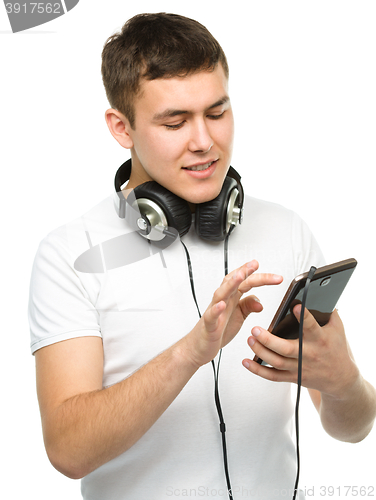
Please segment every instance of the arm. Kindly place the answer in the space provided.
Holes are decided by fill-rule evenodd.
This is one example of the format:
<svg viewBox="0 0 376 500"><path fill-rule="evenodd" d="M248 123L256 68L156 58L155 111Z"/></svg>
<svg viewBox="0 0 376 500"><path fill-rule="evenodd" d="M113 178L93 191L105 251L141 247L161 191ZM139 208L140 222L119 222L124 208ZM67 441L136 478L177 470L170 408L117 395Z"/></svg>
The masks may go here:
<svg viewBox="0 0 376 500"><path fill-rule="evenodd" d="M46 450L51 462L57 470L74 479L80 478L130 448L148 429L166 409L195 371L195 367L184 361L179 352L179 344L169 349L148 363L127 379L102 390L103 350L101 339L94 337L83 337L62 342L43 348L36 352L38 396L40 405Z"/></svg>
<svg viewBox="0 0 376 500"><path fill-rule="evenodd" d="M102 389L103 361L103 351L101 339L95 337L79 338L57 343L41 349L36 352L37 384L46 450L52 463L59 471L72 478L80 478L129 449L153 424L163 413L198 369L215 357L220 348L232 340L249 314L263 310L261 305L253 296L241 297L253 287L281 283L282 278L263 274L253 274L259 265L254 261L228 275L214 295L211 303L194 329L174 345L152 360L126 379L108 388Z"/></svg>
<svg viewBox="0 0 376 500"><path fill-rule="evenodd" d="M334 339L341 339L340 349L336 352L338 376L342 379L342 383L336 382L336 387L329 392L325 392L325 388L320 391L313 389L308 389L311 398L319 414L323 427L329 435L339 440L356 443L364 439L372 429L376 415L376 392L373 386L363 378L356 364L345 334L343 325L337 311L334 311L325 330L325 335L332 335ZM304 320L311 331L316 329L318 325L310 313L306 310ZM329 380L335 378L329 374L329 362L327 366ZM333 345L332 349L337 348Z"/></svg>
<svg viewBox="0 0 376 500"><path fill-rule="evenodd" d="M364 439L372 429L375 417L376 407L376 395L374 387L359 374L359 376L352 386L346 392L342 398L333 397L308 388L312 400L320 416L323 427L330 436L341 441L356 443Z"/></svg>
<svg viewBox="0 0 376 500"><path fill-rule="evenodd" d="M363 379L356 365L346 338L343 325L336 310L332 313L329 323L323 327L319 326L312 315L306 309L304 319L303 372L302 385L308 388L313 402L319 413L323 427L331 436L342 441L357 442L365 438L372 428L376 415L376 392L372 385ZM298 340L287 340L279 338L258 327L252 331L254 336L249 338L249 345L256 354L270 364L273 368L261 366L249 359L242 362L251 372L269 380L293 382L297 382L298 348ZM294 307L294 313L299 321L300 315L300 306Z"/></svg>

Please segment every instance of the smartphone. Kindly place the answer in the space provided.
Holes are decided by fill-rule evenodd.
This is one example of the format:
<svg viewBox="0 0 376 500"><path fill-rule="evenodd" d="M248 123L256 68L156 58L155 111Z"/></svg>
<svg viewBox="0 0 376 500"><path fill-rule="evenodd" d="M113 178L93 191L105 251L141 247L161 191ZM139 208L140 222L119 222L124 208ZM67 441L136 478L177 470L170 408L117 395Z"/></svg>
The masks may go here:
<svg viewBox="0 0 376 500"><path fill-rule="evenodd" d="M316 271L310 283L306 303L306 307L313 315L321 327L329 321L331 315L357 264L356 260L352 258L319 268ZM303 294L308 272L298 276L293 280L282 301L268 329L271 333L282 338L289 339L297 339L299 335L299 323L292 312L294 307L302 302ZM261 364L266 364L256 355L253 360Z"/></svg>

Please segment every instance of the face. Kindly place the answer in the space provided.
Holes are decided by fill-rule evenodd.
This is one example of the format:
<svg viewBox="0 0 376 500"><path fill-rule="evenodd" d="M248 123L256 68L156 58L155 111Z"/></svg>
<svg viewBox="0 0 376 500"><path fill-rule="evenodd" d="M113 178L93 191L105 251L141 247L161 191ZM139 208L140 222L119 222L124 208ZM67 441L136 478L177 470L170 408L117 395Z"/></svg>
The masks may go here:
<svg viewBox="0 0 376 500"><path fill-rule="evenodd" d="M234 133L233 116L228 93L228 82L220 64L214 71L202 71L188 76L144 81L141 87L141 93L135 102L135 130L127 126L128 146L132 154L132 174L127 188L133 188L146 181L154 180L172 192L191 203L195 204L214 199L219 194L230 164Z"/></svg>

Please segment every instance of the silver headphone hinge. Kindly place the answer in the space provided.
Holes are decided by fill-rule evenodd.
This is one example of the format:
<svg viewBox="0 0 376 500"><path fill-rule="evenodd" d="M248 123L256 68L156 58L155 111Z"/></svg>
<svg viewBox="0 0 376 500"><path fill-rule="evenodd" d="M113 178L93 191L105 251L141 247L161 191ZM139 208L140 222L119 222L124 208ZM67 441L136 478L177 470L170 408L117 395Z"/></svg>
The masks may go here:
<svg viewBox="0 0 376 500"><path fill-rule="evenodd" d="M239 191L235 188L231 192L228 204L227 213L227 232L231 225L236 225L241 223L242 215L242 209L238 206L239 198Z"/></svg>

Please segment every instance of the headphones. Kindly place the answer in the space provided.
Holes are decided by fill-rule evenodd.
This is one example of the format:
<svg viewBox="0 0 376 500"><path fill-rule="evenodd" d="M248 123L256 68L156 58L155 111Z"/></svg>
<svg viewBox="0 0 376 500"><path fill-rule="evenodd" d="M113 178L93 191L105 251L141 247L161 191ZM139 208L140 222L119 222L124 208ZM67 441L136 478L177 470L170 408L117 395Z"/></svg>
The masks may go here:
<svg viewBox="0 0 376 500"><path fill-rule="evenodd" d="M174 194L156 182L151 180L138 186L125 198L121 189L122 185L130 178L131 170L131 158L121 165L116 173L114 183L119 202L117 206L118 216L126 220L135 231L158 246L164 248L171 244L178 236L182 237L189 231L192 221L192 214L188 202ZM231 227L241 223L244 198L244 192L239 174L230 166L220 193L215 199L196 205L195 228L196 232L202 239L214 241L223 241L229 232Z"/></svg>

